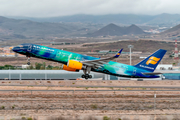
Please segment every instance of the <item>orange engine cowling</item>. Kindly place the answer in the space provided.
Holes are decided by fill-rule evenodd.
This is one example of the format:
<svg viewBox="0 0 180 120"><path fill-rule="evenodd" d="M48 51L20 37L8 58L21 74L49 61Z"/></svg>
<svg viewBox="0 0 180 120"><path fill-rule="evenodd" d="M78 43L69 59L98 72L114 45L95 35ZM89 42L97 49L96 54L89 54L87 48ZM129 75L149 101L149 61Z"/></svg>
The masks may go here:
<svg viewBox="0 0 180 120"><path fill-rule="evenodd" d="M65 65L63 65L63 70L76 72L79 72L79 70L71 68Z"/></svg>
<svg viewBox="0 0 180 120"><path fill-rule="evenodd" d="M83 64L81 62L73 60L69 60L68 65L67 63L67 67L78 70L81 70L83 66Z"/></svg>

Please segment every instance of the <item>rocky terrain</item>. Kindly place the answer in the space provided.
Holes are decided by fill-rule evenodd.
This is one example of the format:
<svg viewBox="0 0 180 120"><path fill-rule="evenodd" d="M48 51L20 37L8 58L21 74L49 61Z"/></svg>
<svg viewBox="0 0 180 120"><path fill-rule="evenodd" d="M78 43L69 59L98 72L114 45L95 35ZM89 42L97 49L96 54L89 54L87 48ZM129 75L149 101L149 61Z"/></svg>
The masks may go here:
<svg viewBox="0 0 180 120"><path fill-rule="evenodd" d="M180 87L180 81L71 81L67 81L1 81L0 102L1 100L0 109L1 119L9 118L10 119L14 118L30 117L35 118L39 120L52 120L51 116L52 117L63 117L64 120L69 119L89 120L90 115L93 119L102 120L106 116L112 120L116 120L120 119L127 120L142 120L146 117L146 120L150 120L154 119L156 120L161 119L165 120L171 119L175 119L179 118L180 106L180 102L179 89L171 89L164 91L157 91L163 89L153 88L146 88L142 86L161 86ZM114 86L120 86L118 88L112 87L108 88L104 87L102 88L99 86L107 86L105 85ZM81 86L86 85L90 85L93 87L77 87L77 85ZM131 86L137 86L141 86L139 89L135 88L131 88ZM120 87L125 85L130 87L124 88ZM175 91L169 91L171 90L177 90ZM156 97L153 96L156 94ZM37 86L42 85L44 86ZM152 91L145 91L150 90Z"/></svg>

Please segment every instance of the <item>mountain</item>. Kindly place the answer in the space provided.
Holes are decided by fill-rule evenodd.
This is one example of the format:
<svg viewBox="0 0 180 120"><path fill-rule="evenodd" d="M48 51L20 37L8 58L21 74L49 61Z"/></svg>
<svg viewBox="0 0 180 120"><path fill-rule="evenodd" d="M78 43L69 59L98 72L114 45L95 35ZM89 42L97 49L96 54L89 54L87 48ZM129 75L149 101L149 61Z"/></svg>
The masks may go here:
<svg viewBox="0 0 180 120"><path fill-rule="evenodd" d="M119 36L131 34L144 34L145 32L137 26L135 25L134 24L128 27L121 27L116 25L112 23L104 27L99 30L92 33L89 33L88 36L90 37L105 36Z"/></svg>
<svg viewBox="0 0 180 120"><path fill-rule="evenodd" d="M162 36L169 37L179 37L180 35L180 24L176 26L171 28L172 29L169 29L159 34Z"/></svg>
<svg viewBox="0 0 180 120"><path fill-rule="evenodd" d="M44 18L39 18L21 17L13 17L11 18L20 19L27 19L38 22L73 22L90 23L100 23L107 24L111 23L122 24L138 24L155 25L161 25L161 26L169 24L172 25L176 25L174 24L180 23L180 15L178 14L172 14L162 13L164 14L154 15L144 15L126 14L118 14L100 15L88 15L82 14L67 16L54 17Z"/></svg>
<svg viewBox="0 0 180 120"><path fill-rule="evenodd" d="M133 24L131 26L127 27L125 31L126 31L125 34L144 34L145 33L142 29L137 26Z"/></svg>
<svg viewBox="0 0 180 120"><path fill-rule="evenodd" d="M154 18L150 20L146 23L150 25L155 25L160 24L158 25L163 24L169 24L176 25L173 23L180 23L180 15L178 14L172 14L162 13L164 14L157 15L153 17Z"/></svg>
<svg viewBox="0 0 180 120"><path fill-rule="evenodd" d="M104 27L99 30L94 32L94 33L91 34L89 33L90 36L95 36L93 37L98 36L108 36L106 35L115 36L119 36L123 35L124 28L118 26L112 23Z"/></svg>
<svg viewBox="0 0 180 120"><path fill-rule="evenodd" d="M64 36L65 34L70 32L76 29L71 26L65 25L61 23L50 23L44 22L46 23L35 22L28 20L21 20L11 19L3 17L0 16L0 38L3 39L39 39L50 38Z"/></svg>

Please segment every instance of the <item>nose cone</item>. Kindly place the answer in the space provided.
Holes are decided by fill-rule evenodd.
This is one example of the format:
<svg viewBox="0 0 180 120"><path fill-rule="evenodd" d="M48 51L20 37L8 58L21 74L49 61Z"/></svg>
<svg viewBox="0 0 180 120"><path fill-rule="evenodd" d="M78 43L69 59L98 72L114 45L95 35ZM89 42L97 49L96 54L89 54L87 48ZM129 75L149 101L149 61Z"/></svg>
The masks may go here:
<svg viewBox="0 0 180 120"><path fill-rule="evenodd" d="M15 52L18 52L20 48L18 47L14 47L11 49Z"/></svg>

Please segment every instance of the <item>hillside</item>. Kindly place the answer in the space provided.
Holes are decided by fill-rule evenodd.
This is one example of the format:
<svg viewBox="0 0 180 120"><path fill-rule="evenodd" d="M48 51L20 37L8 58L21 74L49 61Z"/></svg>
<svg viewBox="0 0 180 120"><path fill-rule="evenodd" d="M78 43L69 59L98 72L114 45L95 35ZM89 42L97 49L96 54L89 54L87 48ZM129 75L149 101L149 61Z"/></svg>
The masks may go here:
<svg viewBox="0 0 180 120"><path fill-rule="evenodd" d="M0 17L0 38L3 39L39 39L50 38L63 36L63 34L70 32L74 29L72 26L64 25L60 23L45 23L35 22L27 20L19 20L11 19L3 17Z"/></svg>
<svg viewBox="0 0 180 120"><path fill-rule="evenodd" d="M166 25L164 24L175 25L176 23L180 23L180 15L178 14L170 14L164 13L159 15L153 16L153 18L145 23L147 23L147 24L151 25L155 25L159 24L161 26Z"/></svg>
<svg viewBox="0 0 180 120"><path fill-rule="evenodd" d="M139 34L144 34L145 32L137 26L136 25L132 25L128 27L121 27L116 25L112 23L104 27L99 30L92 33L89 33L88 36L90 37L105 36L119 36L123 35L136 34L134 35Z"/></svg>
<svg viewBox="0 0 180 120"><path fill-rule="evenodd" d="M161 33L160 34L161 36L170 37L179 37L180 35L180 24L176 26Z"/></svg>
<svg viewBox="0 0 180 120"><path fill-rule="evenodd" d="M131 26L127 27L125 31L126 31L125 34L136 34L134 35L139 34L144 34L145 33L142 29L137 26L133 24Z"/></svg>
<svg viewBox="0 0 180 120"><path fill-rule="evenodd" d="M82 47L76 47L68 48L67 50L75 52L88 52L93 50L91 49L98 50L110 50L114 49L118 50L122 48L124 52L128 52L129 50L128 45L132 45L134 46L132 50L133 51L152 52L150 53L154 52L159 49L163 49L167 50L167 54L171 53L174 49L174 42L157 41L145 40L139 40L137 41L134 40L130 41L120 41L108 43L98 43L98 42L90 44L83 45ZM58 50L59 49L66 48L66 46L62 47L64 46L59 46ZM178 42L178 49L180 49L180 46Z"/></svg>

